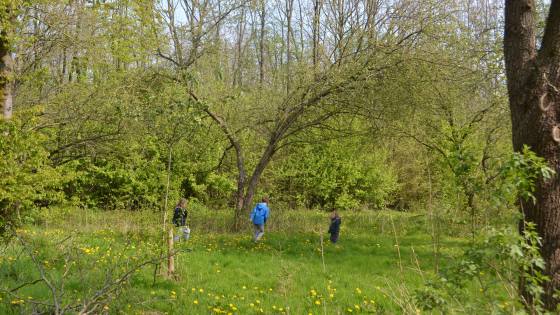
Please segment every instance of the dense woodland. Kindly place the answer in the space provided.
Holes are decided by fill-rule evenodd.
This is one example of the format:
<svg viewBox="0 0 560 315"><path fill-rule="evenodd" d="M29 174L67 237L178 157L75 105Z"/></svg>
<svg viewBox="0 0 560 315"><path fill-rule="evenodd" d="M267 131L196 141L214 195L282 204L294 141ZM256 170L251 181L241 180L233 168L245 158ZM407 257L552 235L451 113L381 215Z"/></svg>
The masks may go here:
<svg viewBox="0 0 560 315"><path fill-rule="evenodd" d="M458 222L474 229L514 222L520 199L518 192L532 186L532 181L515 170L537 159L527 150L525 156L513 154L510 107L506 82L504 52L504 1L486 0L454 1L382 0L161 0L100 0L10 0L0 3L0 51L2 57L0 91L4 117L0 121L0 231L7 233L4 227L36 222L38 213L79 208L114 211L168 211L179 198L188 198L192 203L213 210L233 210L238 223L262 196L270 196L272 210L330 210L355 211L382 209L422 213L437 211L437 216L454 227ZM537 1L533 6L536 44L542 43L550 3Z"/></svg>
<svg viewBox="0 0 560 315"><path fill-rule="evenodd" d="M270 195L278 207L295 208L348 209L393 207L404 210L414 209L429 198L429 171L435 197L448 206L470 202L456 193L469 188L457 181L457 165L468 163L469 176L488 183L496 169L492 163L511 152L509 120L501 47L503 22L500 4L486 1L432 3L421 1L263 1L184 1L186 2L88 1L22 3L8 35L14 50L11 87L14 120L4 127L18 129L18 137L10 140L12 154L25 146L35 153L24 157L29 167L17 174L27 178L19 187L3 188L2 209L32 209L67 202L94 208L112 209L163 208L168 186L171 200L183 195L217 208L250 208L254 196Z"/></svg>

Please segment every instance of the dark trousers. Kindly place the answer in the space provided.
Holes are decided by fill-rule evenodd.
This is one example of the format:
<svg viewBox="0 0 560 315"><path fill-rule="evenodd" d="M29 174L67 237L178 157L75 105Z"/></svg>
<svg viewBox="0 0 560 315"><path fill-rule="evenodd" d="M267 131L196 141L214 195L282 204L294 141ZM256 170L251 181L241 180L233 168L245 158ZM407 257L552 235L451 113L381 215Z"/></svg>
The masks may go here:
<svg viewBox="0 0 560 315"><path fill-rule="evenodd" d="M336 234L331 234L330 239L331 242L334 243L338 243L338 236L340 235Z"/></svg>

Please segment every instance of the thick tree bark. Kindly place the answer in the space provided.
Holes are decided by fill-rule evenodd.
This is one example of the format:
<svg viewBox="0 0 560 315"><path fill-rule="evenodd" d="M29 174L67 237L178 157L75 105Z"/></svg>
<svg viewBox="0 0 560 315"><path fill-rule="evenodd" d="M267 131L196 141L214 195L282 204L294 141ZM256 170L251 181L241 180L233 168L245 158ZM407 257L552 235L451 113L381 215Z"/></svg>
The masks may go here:
<svg viewBox="0 0 560 315"><path fill-rule="evenodd" d="M535 2L531 0L506 0L505 13L505 28L504 49L506 65L507 84L512 123L512 134L514 150L520 152L524 145L528 145L537 155L545 158L557 175L552 179L545 181L540 179L535 190L536 204L522 200L521 209L526 221L536 223L538 233L543 239L541 254L546 263L545 275L552 280L543 284L544 292L542 299L547 310L555 311L559 299L553 297L556 290L560 290L560 131L560 94L558 88L560 84L559 70L560 62L559 52L560 46L560 0L552 0L541 48L537 52ZM523 292L526 297L530 299L527 292ZM523 222L519 229L523 229Z"/></svg>
<svg viewBox="0 0 560 315"><path fill-rule="evenodd" d="M251 211L251 205L254 194L256 190L257 183L273 155L279 139L271 139L271 140L255 169L248 184L247 190L245 194L245 197L243 202L243 206L247 211Z"/></svg>
<svg viewBox="0 0 560 315"><path fill-rule="evenodd" d="M6 118L10 118L12 116L13 108L13 61L12 52L9 45L8 41L6 39L7 35L6 32L2 32L0 38L0 56L1 60L0 65L0 106L2 110L0 113Z"/></svg>

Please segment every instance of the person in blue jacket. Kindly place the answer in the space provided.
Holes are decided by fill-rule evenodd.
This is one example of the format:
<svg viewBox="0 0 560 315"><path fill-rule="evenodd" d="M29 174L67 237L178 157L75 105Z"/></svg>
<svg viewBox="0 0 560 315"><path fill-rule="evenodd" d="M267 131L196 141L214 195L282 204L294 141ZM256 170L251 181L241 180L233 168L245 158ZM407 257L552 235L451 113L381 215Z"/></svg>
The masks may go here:
<svg viewBox="0 0 560 315"><path fill-rule="evenodd" d="M251 214L249 221L253 223L255 232L254 237L254 242L257 243L264 233L264 224L268 220L269 216L269 207L268 209L269 198L265 196L262 198L262 202L256 205Z"/></svg>

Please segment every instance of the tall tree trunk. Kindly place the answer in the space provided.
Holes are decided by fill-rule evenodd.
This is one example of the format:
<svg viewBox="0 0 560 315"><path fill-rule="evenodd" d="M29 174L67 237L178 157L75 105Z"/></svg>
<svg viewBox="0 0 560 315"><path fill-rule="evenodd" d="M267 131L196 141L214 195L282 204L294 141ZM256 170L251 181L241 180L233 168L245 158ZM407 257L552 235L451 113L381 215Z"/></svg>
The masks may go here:
<svg viewBox="0 0 560 315"><path fill-rule="evenodd" d="M505 11L505 28L504 47L508 92L512 123L513 148L519 153L526 144L539 156L543 157L557 173L554 178L546 181L539 179L535 191L536 203L521 200L521 207L525 220L536 224L538 234L543 238L543 245L540 251L546 263L545 275L552 281L543 283L544 293L541 298L547 311L556 311L556 305L560 300L553 297L556 290L560 290L560 144L560 94L557 88L560 84L559 70L560 64L560 0L552 0L541 47L537 52L536 27L536 8L534 0L506 0ZM529 298L528 291L523 294ZM520 231L524 225L520 223Z"/></svg>
<svg viewBox="0 0 560 315"><path fill-rule="evenodd" d="M335 41L334 45L336 50L335 56L338 60L338 65L340 66L342 61L343 51L343 47L344 33L344 29L347 17L344 8L345 4L345 0L337 0L336 3L336 13L335 11L336 21Z"/></svg>
<svg viewBox="0 0 560 315"><path fill-rule="evenodd" d="M243 51L242 47L243 47L244 36L246 29L246 16L245 18L246 11L244 6L241 12L241 17L237 27L237 36L238 38L236 46L237 51L236 52L236 58L234 61L234 69L233 86L241 86L243 83Z"/></svg>
<svg viewBox="0 0 560 315"><path fill-rule="evenodd" d="M5 118L9 118L12 116L13 108L13 89L14 85L13 74L13 64L14 62L10 45L7 39L8 34L2 30L0 38L0 56L1 60L0 65L0 105L2 108L1 112Z"/></svg>
<svg viewBox="0 0 560 315"><path fill-rule="evenodd" d="M245 174L243 160L241 147L239 142L235 141L236 158L238 170L237 185L237 198L236 209L242 209L243 205L244 194L245 184Z"/></svg>
<svg viewBox="0 0 560 315"><path fill-rule="evenodd" d="M287 65L286 90L288 95L290 91L291 71L291 36L292 32L291 27L291 23L293 8L293 4L294 0L286 0L286 7L287 29Z"/></svg>
<svg viewBox="0 0 560 315"><path fill-rule="evenodd" d="M321 6L322 6L321 0L314 0L314 12L312 32L313 34L313 65L315 72L316 77L317 75L316 73L317 69L317 65L319 57L318 47L319 43L319 31Z"/></svg>
<svg viewBox="0 0 560 315"><path fill-rule="evenodd" d="M376 6L377 2L376 0L366 0L365 3L365 8L364 12L365 16L364 26L366 35L367 42L367 46L370 47L374 43L373 36L376 16L377 14Z"/></svg>
<svg viewBox="0 0 560 315"><path fill-rule="evenodd" d="M256 190L257 183L261 176L264 170L268 164L271 158L274 153L278 140L276 139L271 139L271 140L255 169L247 186L247 190L245 196L243 204L243 208L250 212L251 208L251 204Z"/></svg>
<svg viewBox="0 0 560 315"><path fill-rule="evenodd" d="M242 227L241 223L245 215L243 212L243 207L245 188L245 174L242 150L241 146L239 142L233 139L233 136L230 137L230 142L233 146L236 152L236 159L238 171L237 184L236 206L234 218L234 229L238 232Z"/></svg>
<svg viewBox="0 0 560 315"><path fill-rule="evenodd" d="M260 15L261 24L260 39L260 54L259 63L260 81L259 79L260 86L262 89L264 82L264 55L265 33L265 26L266 8L265 4L266 4L265 0L262 0L262 5Z"/></svg>
<svg viewBox="0 0 560 315"><path fill-rule="evenodd" d="M240 143L234 139L232 134L230 138L230 142L233 146L236 152L236 159L238 171L237 184L236 206L234 218L234 229L238 232L242 227L241 223L245 215L243 212L243 207L245 188L245 173L243 160L242 149Z"/></svg>
<svg viewBox="0 0 560 315"><path fill-rule="evenodd" d="M216 24L216 40L219 41L221 40L221 27L222 23L221 20L218 20ZM221 0L218 0L217 2L218 12L218 16L221 16L222 14ZM221 47L221 44L220 45Z"/></svg>

